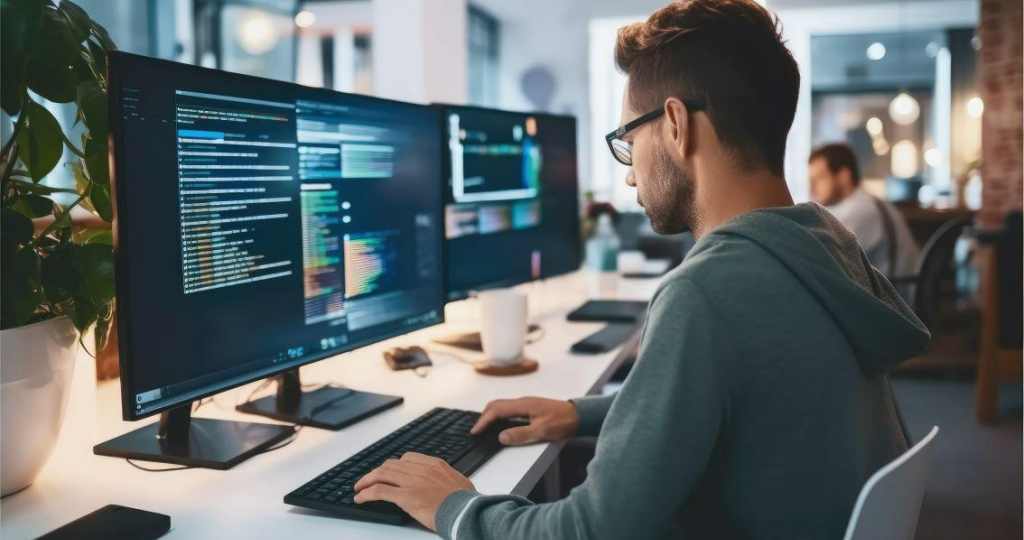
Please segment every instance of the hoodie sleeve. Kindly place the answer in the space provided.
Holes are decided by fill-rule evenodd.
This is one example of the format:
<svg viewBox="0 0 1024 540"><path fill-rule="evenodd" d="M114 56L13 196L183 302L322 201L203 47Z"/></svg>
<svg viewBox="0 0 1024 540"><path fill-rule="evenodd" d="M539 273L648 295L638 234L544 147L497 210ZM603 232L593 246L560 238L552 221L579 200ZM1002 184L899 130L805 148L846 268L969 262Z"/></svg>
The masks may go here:
<svg viewBox="0 0 1024 540"><path fill-rule="evenodd" d="M722 366L733 352L729 341L723 337L713 315L714 309L699 288L680 276L666 282L654 299L637 362L614 401L600 402L610 405L585 482L560 501L547 504L532 504L523 498L511 496L485 496L463 490L448 497L435 515L438 531L443 537L458 540L497 539L513 540L650 538L660 536L672 527L674 513L683 505L706 468L727 415L728 390Z"/></svg>

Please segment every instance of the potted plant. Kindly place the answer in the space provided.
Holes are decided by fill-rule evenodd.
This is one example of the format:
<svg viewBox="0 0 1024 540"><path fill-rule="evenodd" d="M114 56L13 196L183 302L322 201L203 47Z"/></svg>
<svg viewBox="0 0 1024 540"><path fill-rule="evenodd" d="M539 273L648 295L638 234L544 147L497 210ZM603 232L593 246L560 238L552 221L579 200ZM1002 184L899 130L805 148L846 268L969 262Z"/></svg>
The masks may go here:
<svg viewBox="0 0 1024 540"><path fill-rule="evenodd" d="M106 51L115 48L106 31L70 0L0 0L0 38L2 42L0 105L13 120L11 135L0 148L0 259L3 268L0 277L0 371L2 403L2 490L3 496L28 486L51 454L64 415L76 346L89 328L95 327L95 351L102 348L111 325L113 305L112 209L107 154ZM73 142L44 103L75 103L75 125L83 128L78 142ZM76 187L50 187L41 182L53 171L67 151ZM74 216L81 213L106 226L98 229L79 230Z"/></svg>

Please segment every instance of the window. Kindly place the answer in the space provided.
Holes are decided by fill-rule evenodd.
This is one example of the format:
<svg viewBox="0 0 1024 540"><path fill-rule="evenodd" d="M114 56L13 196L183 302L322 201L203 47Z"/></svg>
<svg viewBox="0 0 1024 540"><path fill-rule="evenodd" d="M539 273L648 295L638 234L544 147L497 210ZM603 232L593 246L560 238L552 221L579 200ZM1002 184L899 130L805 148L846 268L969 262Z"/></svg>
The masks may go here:
<svg viewBox="0 0 1024 540"><path fill-rule="evenodd" d="M498 21L492 16L477 7L470 6L467 20L468 42L468 60L469 102L476 105L489 106L494 106L498 105L500 27Z"/></svg>

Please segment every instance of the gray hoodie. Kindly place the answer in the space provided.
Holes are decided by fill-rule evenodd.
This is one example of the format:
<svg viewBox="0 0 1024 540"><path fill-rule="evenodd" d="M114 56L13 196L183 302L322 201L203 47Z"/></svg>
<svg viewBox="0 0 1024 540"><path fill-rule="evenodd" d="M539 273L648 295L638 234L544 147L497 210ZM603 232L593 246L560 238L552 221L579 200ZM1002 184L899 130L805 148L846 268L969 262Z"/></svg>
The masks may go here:
<svg viewBox="0 0 1024 540"><path fill-rule="evenodd" d="M635 366L617 396L574 400L581 419L581 435L600 435L587 480L564 499L550 504L535 504L516 496L485 496L469 491L456 492L445 500L435 516L439 533L447 538L470 539L676 538L841 539L859 490L869 476L908 447L885 373L888 368L926 349L930 334L882 275L871 267L852 235L819 205L806 204L783 208L760 210L740 216L703 237L679 267L667 275L653 298Z"/></svg>

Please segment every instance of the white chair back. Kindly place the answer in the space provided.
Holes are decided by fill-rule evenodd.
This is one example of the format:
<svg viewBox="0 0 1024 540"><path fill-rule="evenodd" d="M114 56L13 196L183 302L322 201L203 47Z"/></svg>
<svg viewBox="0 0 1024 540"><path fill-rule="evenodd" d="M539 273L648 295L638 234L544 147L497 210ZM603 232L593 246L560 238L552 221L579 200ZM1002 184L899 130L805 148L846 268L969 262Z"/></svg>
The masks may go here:
<svg viewBox="0 0 1024 540"><path fill-rule="evenodd" d="M930 456L932 444L940 429L936 426L919 442L895 460L878 471L869 478L858 497L845 535L845 540L914 540L919 515L930 466Z"/></svg>

